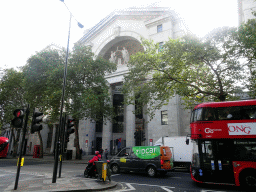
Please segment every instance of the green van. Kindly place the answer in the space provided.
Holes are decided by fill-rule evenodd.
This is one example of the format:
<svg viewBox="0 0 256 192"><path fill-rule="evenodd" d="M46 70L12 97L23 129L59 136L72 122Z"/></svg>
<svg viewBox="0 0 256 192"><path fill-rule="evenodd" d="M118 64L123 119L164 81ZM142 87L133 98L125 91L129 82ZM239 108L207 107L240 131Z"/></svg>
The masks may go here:
<svg viewBox="0 0 256 192"><path fill-rule="evenodd" d="M115 174L120 172L121 171L130 171L145 172L151 177L155 177L159 172L161 175L165 175L168 171L173 171L173 160L171 151L169 147L167 146L136 146L134 147L127 147L123 149L115 156L110 160L110 167L113 173Z"/></svg>

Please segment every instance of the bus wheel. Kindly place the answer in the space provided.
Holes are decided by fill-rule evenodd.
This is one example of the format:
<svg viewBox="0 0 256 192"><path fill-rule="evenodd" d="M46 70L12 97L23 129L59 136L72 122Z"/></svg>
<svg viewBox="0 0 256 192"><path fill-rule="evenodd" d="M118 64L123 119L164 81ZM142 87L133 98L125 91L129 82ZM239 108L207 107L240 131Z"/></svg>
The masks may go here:
<svg viewBox="0 0 256 192"><path fill-rule="evenodd" d="M242 176L244 177L241 177L241 184L245 187L256 187L256 174L253 172L249 172L246 174Z"/></svg>
<svg viewBox="0 0 256 192"><path fill-rule="evenodd" d="M117 164L113 164L111 168L112 172L115 174L119 173L120 169L119 171L119 166Z"/></svg>
<svg viewBox="0 0 256 192"><path fill-rule="evenodd" d="M147 173L149 177L155 177L157 174L155 167L151 166L150 165L147 169Z"/></svg>

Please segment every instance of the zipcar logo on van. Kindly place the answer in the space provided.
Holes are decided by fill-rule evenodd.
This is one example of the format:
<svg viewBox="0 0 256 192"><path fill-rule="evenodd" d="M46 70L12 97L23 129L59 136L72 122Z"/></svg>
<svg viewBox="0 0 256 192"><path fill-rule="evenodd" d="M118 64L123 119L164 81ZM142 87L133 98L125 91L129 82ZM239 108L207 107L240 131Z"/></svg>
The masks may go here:
<svg viewBox="0 0 256 192"><path fill-rule="evenodd" d="M217 129L205 128L205 133L214 133L214 131L222 131L222 129Z"/></svg>

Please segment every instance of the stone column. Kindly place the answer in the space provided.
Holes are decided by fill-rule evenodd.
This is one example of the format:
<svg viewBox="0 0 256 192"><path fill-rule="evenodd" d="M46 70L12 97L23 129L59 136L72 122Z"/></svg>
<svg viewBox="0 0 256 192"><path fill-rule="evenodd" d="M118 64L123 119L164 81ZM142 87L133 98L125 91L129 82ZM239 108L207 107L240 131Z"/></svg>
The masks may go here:
<svg viewBox="0 0 256 192"><path fill-rule="evenodd" d="M110 150L110 142L112 138L112 123L108 120L107 119L105 123L104 121L103 127L102 138L102 148L103 150L108 149L109 152Z"/></svg>
<svg viewBox="0 0 256 192"><path fill-rule="evenodd" d="M103 150L108 149L109 152L110 150L110 142L112 139L112 124L110 120L106 120L106 122L105 120L103 124L102 137L102 148ZM111 95L111 101L110 101L113 105L112 90L111 86L110 85L109 91L110 97Z"/></svg>
<svg viewBox="0 0 256 192"><path fill-rule="evenodd" d="M128 105L127 107L126 105L125 116L126 132L126 145L127 147L131 146L135 146L134 131L135 133L135 114L132 112L135 111L135 105Z"/></svg>

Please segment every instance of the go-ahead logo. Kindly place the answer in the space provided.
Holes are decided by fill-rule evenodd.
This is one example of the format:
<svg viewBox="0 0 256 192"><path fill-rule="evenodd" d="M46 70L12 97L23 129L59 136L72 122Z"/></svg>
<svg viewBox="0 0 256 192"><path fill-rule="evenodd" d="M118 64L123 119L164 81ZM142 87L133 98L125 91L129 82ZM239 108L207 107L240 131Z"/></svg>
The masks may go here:
<svg viewBox="0 0 256 192"><path fill-rule="evenodd" d="M205 133L214 133L216 131L222 131L222 129L217 129L205 128Z"/></svg>

